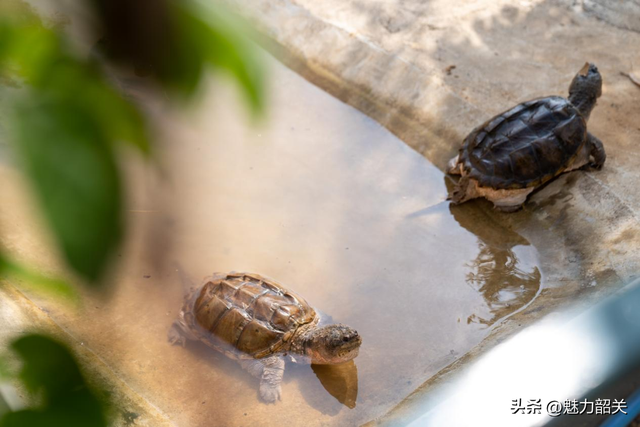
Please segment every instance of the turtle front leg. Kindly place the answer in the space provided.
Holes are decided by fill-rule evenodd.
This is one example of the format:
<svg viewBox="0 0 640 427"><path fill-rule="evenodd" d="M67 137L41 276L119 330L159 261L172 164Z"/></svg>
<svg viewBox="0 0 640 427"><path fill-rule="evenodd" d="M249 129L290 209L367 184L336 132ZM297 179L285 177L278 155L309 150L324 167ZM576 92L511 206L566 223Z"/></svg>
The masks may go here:
<svg viewBox="0 0 640 427"><path fill-rule="evenodd" d="M272 356L261 360L264 366L264 367L261 379L260 388L260 395L263 400L268 403L272 403L277 400L281 400L281 384L285 367L285 362L284 358L277 356Z"/></svg>
<svg viewBox="0 0 640 427"><path fill-rule="evenodd" d="M590 155L593 156L594 160L589 166L597 170L602 169L606 159L606 155L603 144L598 138L589 133L588 134L588 141L590 145Z"/></svg>
<svg viewBox="0 0 640 427"><path fill-rule="evenodd" d="M279 356L273 356L262 359L246 360L240 360L241 366L253 376L260 379L260 395L263 400L268 403L273 403L281 399L281 386L285 365L285 361L283 357Z"/></svg>

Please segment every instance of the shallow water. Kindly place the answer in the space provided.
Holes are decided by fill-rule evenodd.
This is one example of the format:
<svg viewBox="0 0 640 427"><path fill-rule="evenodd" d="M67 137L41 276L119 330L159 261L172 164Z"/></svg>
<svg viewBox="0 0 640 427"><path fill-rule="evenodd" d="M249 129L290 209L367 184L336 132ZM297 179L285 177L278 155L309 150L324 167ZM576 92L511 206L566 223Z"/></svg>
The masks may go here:
<svg viewBox="0 0 640 427"><path fill-rule="evenodd" d="M31 295L64 327L110 365L130 385L182 426L357 425L382 415L438 371L460 357L487 335L493 325L529 304L543 287L536 250L524 238L495 222L472 203L452 208L446 201L447 181L443 173L371 119L341 103L271 60L272 75L268 120L261 127L250 127L232 90L220 85L211 86L197 109L178 117L155 111L163 130L159 136L158 167L130 161L130 239L120 255L123 267L114 275L115 289L109 300L91 297L79 313ZM273 278L305 297L317 309L358 330L364 341L355 364L332 369L288 364L285 374L282 402L272 406L259 403L256 381L228 359L196 342L184 348L169 346L165 336L182 303L183 288L177 268L196 282L215 271L253 271ZM13 247L37 249L25 224L5 235ZM19 218L19 203L3 204L1 218ZM4 182L12 182L12 171L2 170Z"/></svg>

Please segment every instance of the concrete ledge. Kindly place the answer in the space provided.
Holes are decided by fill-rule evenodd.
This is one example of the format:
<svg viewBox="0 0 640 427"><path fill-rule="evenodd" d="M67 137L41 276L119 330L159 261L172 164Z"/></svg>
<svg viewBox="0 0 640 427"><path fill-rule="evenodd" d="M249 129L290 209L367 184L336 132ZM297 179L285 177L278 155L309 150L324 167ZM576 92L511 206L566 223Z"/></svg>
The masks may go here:
<svg viewBox="0 0 640 427"><path fill-rule="evenodd" d="M615 0L583 0L582 7L586 12L619 28L640 32L640 3L636 0L617 1Z"/></svg>

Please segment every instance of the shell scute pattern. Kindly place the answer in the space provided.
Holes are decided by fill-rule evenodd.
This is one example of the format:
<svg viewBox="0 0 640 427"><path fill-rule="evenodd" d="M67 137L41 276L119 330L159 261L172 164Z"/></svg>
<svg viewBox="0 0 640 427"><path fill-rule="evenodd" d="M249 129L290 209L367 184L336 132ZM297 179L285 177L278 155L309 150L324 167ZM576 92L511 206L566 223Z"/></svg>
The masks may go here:
<svg viewBox="0 0 640 427"><path fill-rule="evenodd" d="M479 126L466 138L461 151L461 159L465 168L471 177L476 179L481 185L498 189L521 188L540 185L563 171L566 166L574 159L587 138L586 123L575 107L565 99L560 97L547 97L523 103Z"/></svg>
<svg viewBox="0 0 640 427"><path fill-rule="evenodd" d="M260 320L253 319L245 328L237 343L237 349L242 352L248 354L254 354L270 346L274 342L281 340L284 334L280 331L264 328Z"/></svg>
<svg viewBox="0 0 640 427"><path fill-rule="evenodd" d="M218 322L232 307L232 304L223 299L200 297L196 303L196 311L195 309L197 323L210 332L211 332L217 328Z"/></svg>
<svg viewBox="0 0 640 427"><path fill-rule="evenodd" d="M506 116L497 116L484 127L486 128L484 128L486 132L492 132L495 128L506 120Z"/></svg>
<svg viewBox="0 0 640 427"><path fill-rule="evenodd" d="M237 307L232 307L219 321L215 329L215 333L218 338L227 343L235 346L239 339L242 332L246 326L251 320L247 313Z"/></svg>
<svg viewBox="0 0 640 427"><path fill-rule="evenodd" d="M270 280L254 274L232 273L225 277L208 281L199 292L193 306L197 325L211 334L206 338L211 344L228 354L238 356L265 357L277 351L293 337L300 326L313 322L317 317L316 313L305 300Z"/></svg>

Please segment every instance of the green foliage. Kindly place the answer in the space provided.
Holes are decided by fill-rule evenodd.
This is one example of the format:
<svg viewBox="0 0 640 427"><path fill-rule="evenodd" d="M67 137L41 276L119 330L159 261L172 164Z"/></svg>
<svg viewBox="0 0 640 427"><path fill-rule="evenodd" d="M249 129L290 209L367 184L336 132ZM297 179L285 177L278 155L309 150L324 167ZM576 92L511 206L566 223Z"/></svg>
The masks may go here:
<svg viewBox="0 0 640 427"><path fill-rule="evenodd" d="M7 78L18 78L27 85L18 97L0 101L11 102L13 141L24 169L31 181L43 212L70 267L91 283L98 283L123 235L122 186L114 152L114 141L127 141L148 154L150 149L144 117L135 106L126 100L108 82L99 66L93 60L79 56L70 46L62 32L44 25L24 2L9 0L15 6L7 11L0 7L0 74ZM163 44L154 48L163 53L151 67L157 81L172 92L188 99L195 92L207 66L225 71L234 77L245 94L253 112L258 115L263 109L263 77L253 48L244 37L241 24L221 9L209 10L191 1L168 0L162 3L168 11L168 30L161 37ZM99 19L108 20L99 13L109 11L109 0L94 0ZM134 10L127 1L116 2L125 14ZM124 22L130 22L131 16L121 16ZM133 31L132 36L145 36Z"/></svg>
<svg viewBox="0 0 640 427"><path fill-rule="evenodd" d="M12 71L30 86L21 98L13 100L13 113L12 121L16 147L25 171L31 180L45 216L49 223L70 266L93 284L101 277L110 255L118 244L122 235L121 192L119 176L111 142L115 140L127 139L145 151L149 150L142 119L139 113L105 82L95 66L74 56L59 33L42 25L36 17L28 15L22 19L0 19L0 66Z"/></svg>
<svg viewBox="0 0 640 427"><path fill-rule="evenodd" d="M6 413L10 411L9 405L8 404L5 400L2 395L2 393L0 393L0 418Z"/></svg>
<svg viewBox="0 0 640 427"><path fill-rule="evenodd" d="M95 116L81 106L83 96L79 95L77 99L58 100L41 94L17 106L15 122L19 143L17 147L22 158L25 170L31 179L48 220L70 265L87 279L94 282L101 276L110 255L120 241L123 226L121 215L121 186L113 151Z"/></svg>
<svg viewBox="0 0 640 427"><path fill-rule="evenodd" d="M0 84L11 83L12 87L20 87L15 96L2 96L0 100L12 114L10 118L13 144L45 217L69 266L92 284L100 283L110 259L121 240L124 228L122 212L123 192L115 151L117 142L127 141L147 156L151 151L145 118L136 106L124 98L108 81L101 66L92 59L83 57L74 50L60 29L44 25L28 5L20 0L0 0ZM209 10L190 0L158 0L151 6L168 9L169 30L155 52L163 52L151 66L153 76L162 88L187 100L194 95L207 67L230 73L242 89L255 116L263 110L263 76L253 48L244 37L240 24L221 10ZM20 379L31 393L41 402L40 406L6 414L0 420L0 427L79 427L106 426L104 410L85 382L75 361L67 349L55 341L41 335L26 335L11 345L24 362ZM66 282L46 278L30 269L11 261L0 252L0 277L13 277L28 283L40 291L76 301L78 296ZM139 23L130 16L117 16L111 29L104 13L117 3L125 14L135 9L129 0L93 0L98 19L112 34L118 32L120 23L127 22L136 30ZM152 28L165 30L160 22L145 22ZM119 57L135 67L137 57ZM6 372L6 366L0 358L0 379Z"/></svg>
<svg viewBox="0 0 640 427"><path fill-rule="evenodd" d="M41 274L24 265L15 262L7 258L0 252L0 278L11 278L22 282L24 287L32 289L41 294L45 295L49 295L75 304L79 304L79 298L76 290L66 281L49 277ZM0 380L2 377L2 361L0 358Z"/></svg>
<svg viewBox="0 0 640 427"><path fill-rule="evenodd" d="M184 92L189 94L196 88L203 68L208 64L228 73L236 79L242 89L247 100L255 115L261 114L264 107L264 81L263 72L254 49L246 39L247 28L218 4L216 10L206 9L196 3L187 1L174 1L172 15L176 21L175 27L179 29L178 34L174 41L175 45L168 49L172 53L165 57L165 66L161 77L165 78L168 84L177 84ZM189 52L184 50L183 46L190 46Z"/></svg>
<svg viewBox="0 0 640 427"><path fill-rule="evenodd" d="M85 381L75 360L67 348L53 339L41 335L34 334L21 337L12 343L12 348L17 352L24 365L19 376L28 391L38 398L42 403L38 406L6 414L0 421L0 427L106 427L107 424L103 406L90 389Z"/></svg>
<svg viewBox="0 0 640 427"><path fill-rule="evenodd" d="M7 363L4 355L0 354L0 382L11 377L11 373Z"/></svg>

